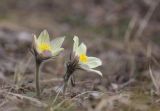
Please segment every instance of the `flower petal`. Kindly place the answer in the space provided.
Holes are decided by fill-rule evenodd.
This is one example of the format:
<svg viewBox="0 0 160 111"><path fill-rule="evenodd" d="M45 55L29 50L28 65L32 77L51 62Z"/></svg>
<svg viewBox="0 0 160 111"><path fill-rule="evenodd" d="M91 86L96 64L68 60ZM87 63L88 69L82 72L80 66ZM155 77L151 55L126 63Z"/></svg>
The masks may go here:
<svg viewBox="0 0 160 111"><path fill-rule="evenodd" d="M37 39L36 35L33 35L33 45L36 46L37 44Z"/></svg>
<svg viewBox="0 0 160 111"><path fill-rule="evenodd" d="M60 52L64 50L64 48L61 48L57 49L53 51L52 52L52 56L56 56L60 54Z"/></svg>
<svg viewBox="0 0 160 111"><path fill-rule="evenodd" d="M79 44L79 40L78 36L74 36L73 40L74 40L73 48L73 52L77 52L76 51L78 48Z"/></svg>
<svg viewBox="0 0 160 111"><path fill-rule="evenodd" d="M89 66L80 62L79 66L83 69L86 70L90 69Z"/></svg>
<svg viewBox="0 0 160 111"><path fill-rule="evenodd" d="M98 74L101 76L103 76L102 72L98 71L99 70L89 69L88 71L97 73Z"/></svg>
<svg viewBox="0 0 160 111"><path fill-rule="evenodd" d="M49 35L47 31L48 30L45 30L41 32L37 40L38 42L38 44L44 43L48 43L49 45L50 41Z"/></svg>
<svg viewBox="0 0 160 111"><path fill-rule="evenodd" d="M86 56L86 53L87 49L85 44L83 43L81 43L81 44L78 48L76 52L78 55L85 54Z"/></svg>
<svg viewBox="0 0 160 111"><path fill-rule="evenodd" d="M87 65L91 68L95 68L102 65L102 61L98 58L94 57L88 57L88 60Z"/></svg>
<svg viewBox="0 0 160 111"><path fill-rule="evenodd" d="M103 75L100 71L93 69L89 68L89 66L85 64L80 64L80 67L85 70L89 72L93 72L99 74L100 76L104 76Z"/></svg>
<svg viewBox="0 0 160 111"><path fill-rule="evenodd" d="M38 41L36 35L33 35L33 46L35 49L35 50L39 52L38 47Z"/></svg>
<svg viewBox="0 0 160 111"><path fill-rule="evenodd" d="M64 41L65 37L61 37L57 38L51 41L51 45L53 50L59 49L62 45L62 44Z"/></svg>

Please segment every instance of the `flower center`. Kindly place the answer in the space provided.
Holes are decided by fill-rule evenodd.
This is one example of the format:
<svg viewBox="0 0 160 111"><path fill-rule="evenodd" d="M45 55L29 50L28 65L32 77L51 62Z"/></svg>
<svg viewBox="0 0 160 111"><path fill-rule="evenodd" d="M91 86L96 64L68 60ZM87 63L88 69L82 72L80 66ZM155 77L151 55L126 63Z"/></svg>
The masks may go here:
<svg viewBox="0 0 160 111"><path fill-rule="evenodd" d="M83 63L87 63L88 59L88 58L85 54L81 54L79 57L79 60Z"/></svg>
<svg viewBox="0 0 160 111"><path fill-rule="evenodd" d="M40 45L39 43L38 49L43 52L46 51L50 51L51 50L51 46L49 44L45 43L41 43Z"/></svg>

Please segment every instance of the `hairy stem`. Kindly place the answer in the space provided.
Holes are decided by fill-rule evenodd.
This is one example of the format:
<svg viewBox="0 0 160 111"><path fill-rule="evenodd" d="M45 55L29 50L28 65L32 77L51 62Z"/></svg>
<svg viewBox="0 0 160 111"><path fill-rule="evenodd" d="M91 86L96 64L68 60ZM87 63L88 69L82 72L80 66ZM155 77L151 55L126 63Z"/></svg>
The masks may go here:
<svg viewBox="0 0 160 111"><path fill-rule="evenodd" d="M74 75L71 74L73 73L69 74L71 73L66 73L64 76L64 80L63 89L63 93L65 96L65 92L68 85L68 82L71 81L71 86L75 86L75 79Z"/></svg>
<svg viewBox="0 0 160 111"><path fill-rule="evenodd" d="M36 73L35 77L36 81L36 88L37 98L40 98L40 87L39 78L40 80L39 74L40 70L39 72L40 68L40 63L36 62Z"/></svg>
<svg viewBox="0 0 160 111"><path fill-rule="evenodd" d="M63 88L63 94L65 95L66 88L68 84L68 78L65 73L64 77L64 81Z"/></svg>

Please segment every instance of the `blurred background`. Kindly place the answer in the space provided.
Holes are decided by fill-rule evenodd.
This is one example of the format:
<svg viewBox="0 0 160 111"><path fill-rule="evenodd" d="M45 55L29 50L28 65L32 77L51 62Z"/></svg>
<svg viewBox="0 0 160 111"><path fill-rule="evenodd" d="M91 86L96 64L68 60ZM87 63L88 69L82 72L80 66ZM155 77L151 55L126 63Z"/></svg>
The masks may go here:
<svg viewBox="0 0 160 111"><path fill-rule="evenodd" d="M65 50L56 60L47 62L44 67L42 67L41 79L42 95L42 101L48 103L48 98L56 96L56 87L63 83L64 63L69 59L69 53L72 51L73 37L75 35L79 36L80 40L86 44L88 48L88 55L98 57L103 61L103 65L97 69L103 73L103 78L102 78L95 74L82 71L77 71L75 75L76 77L76 86L67 93L67 97L70 98L74 97L79 94L89 91L97 91L78 98L74 101L69 101L74 105L69 108L71 109L66 109L66 104L61 106L61 109L56 109L56 111L75 111L113 111L117 110L124 111L159 111L160 97L159 99L160 91L160 28L160 7L159 0L62 0L0 0L0 84L2 92L0 90L0 111L19 111L23 110L27 111L31 110L36 111L46 111L46 109L40 108L23 100L11 97L7 97L3 92L3 90L25 95L30 97L34 97L35 88L34 87L34 74L35 68L34 63L34 59L29 51L32 43L33 34L39 35L42 30L47 29L51 37L51 38L60 37L65 35L66 39L63 45ZM101 96L100 92L105 94ZM62 98L60 95L59 102Z"/></svg>

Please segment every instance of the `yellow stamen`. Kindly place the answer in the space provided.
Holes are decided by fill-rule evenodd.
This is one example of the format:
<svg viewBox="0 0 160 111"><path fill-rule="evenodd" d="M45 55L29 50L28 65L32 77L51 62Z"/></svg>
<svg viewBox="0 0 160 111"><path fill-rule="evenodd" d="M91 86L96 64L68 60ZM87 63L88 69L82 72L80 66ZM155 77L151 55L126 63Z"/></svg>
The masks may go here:
<svg viewBox="0 0 160 111"><path fill-rule="evenodd" d="M88 59L88 58L85 54L81 54L79 57L80 62L85 63L87 63Z"/></svg>
<svg viewBox="0 0 160 111"><path fill-rule="evenodd" d="M49 44L45 43L42 43L38 45L38 48L41 52L46 51L50 51L51 50L51 46Z"/></svg>

